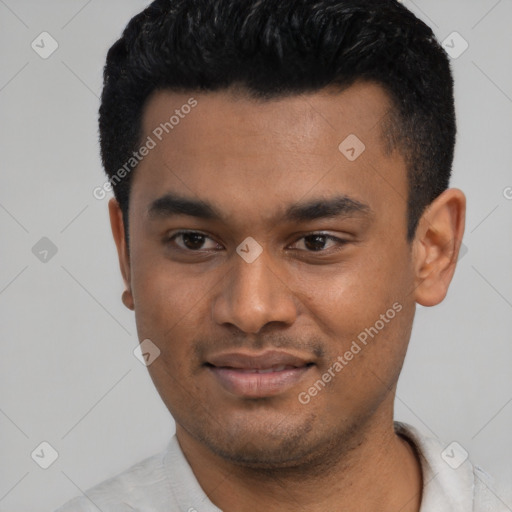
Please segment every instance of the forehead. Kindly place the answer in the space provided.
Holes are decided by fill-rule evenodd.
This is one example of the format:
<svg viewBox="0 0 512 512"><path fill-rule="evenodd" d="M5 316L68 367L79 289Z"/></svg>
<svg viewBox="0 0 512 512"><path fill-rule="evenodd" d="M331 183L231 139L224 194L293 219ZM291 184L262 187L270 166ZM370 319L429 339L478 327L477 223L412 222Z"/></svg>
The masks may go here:
<svg viewBox="0 0 512 512"><path fill-rule="evenodd" d="M152 150L138 165L132 184L132 201L143 209L165 192L172 192L201 199L217 205L227 217L243 213L252 218L274 218L278 204L291 204L301 198L343 194L365 203L372 203L372 209L377 210L387 202L391 193L407 197L405 164L398 153L386 154L382 134L382 125L390 108L390 101L385 91L376 84L359 83L339 92L332 88L313 93L268 100L257 100L228 91L186 94L160 90L150 98L144 111L142 143L152 139Z"/></svg>
<svg viewBox="0 0 512 512"><path fill-rule="evenodd" d="M388 94L381 86L368 82L359 82L352 86L341 90L332 86L313 93L299 94L266 100L256 99L241 90L233 89L207 93L180 93L164 90L157 91L149 99L144 110L143 121L143 133L151 133L163 123L169 122L173 114L179 114L171 122L173 126L171 132L175 139L179 139L180 133L186 136L188 130L194 130L196 134L206 136L203 142L214 144L227 134L232 135L235 130L238 137L247 136L251 138L251 144L255 145L260 140L272 139L275 144L299 144L297 150L308 144L304 149L309 149L329 132L335 143L346 132L355 133L366 139L369 144L374 143L373 136L381 134L381 123L389 111L391 104ZM193 97L198 106L192 109L186 108ZM273 139L273 135L278 135L279 139Z"/></svg>

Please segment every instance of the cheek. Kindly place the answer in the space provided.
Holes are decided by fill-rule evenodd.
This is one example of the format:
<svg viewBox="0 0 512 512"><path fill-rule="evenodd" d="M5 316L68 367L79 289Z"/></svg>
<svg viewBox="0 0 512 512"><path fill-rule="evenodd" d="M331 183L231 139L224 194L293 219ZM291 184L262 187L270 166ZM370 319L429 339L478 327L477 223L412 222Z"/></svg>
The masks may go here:
<svg viewBox="0 0 512 512"><path fill-rule="evenodd" d="M351 335L366 327L374 324L376 320L397 302L403 303L407 292L407 280L404 275L403 268L405 262L401 262L397 254L383 258L375 251L365 251L369 253L367 257L355 258L347 264L323 276L310 276L305 284L307 291L307 308L312 314L320 319L320 323L328 326L332 333Z"/></svg>
<svg viewBox="0 0 512 512"><path fill-rule="evenodd" d="M204 299L210 286L207 276L197 277L191 277L182 271L176 273L176 267L163 258L152 258L141 255L132 259L132 288L135 304L135 311L137 327L140 336L144 338L164 338L160 341L168 343L187 325L188 319L196 316L199 309L204 308Z"/></svg>
<svg viewBox="0 0 512 512"><path fill-rule="evenodd" d="M340 275L326 283L321 293L308 295L311 301L309 308L311 318L315 319L317 329L321 329L325 337L326 352L324 361L319 370L319 379L327 373L334 374L329 386L334 395L319 396L319 402L331 400L337 403L341 409L354 412L352 408L363 402L372 407L384 398L389 389L397 380L404 358L409 339L414 307L403 300L399 285L391 279L379 276L378 265L373 273L369 271L354 275Z"/></svg>
<svg viewBox="0 0 512 512"><path fill-rule="evenodd" d="M174 408L184 401L182 407L191 407L185 404L194 390L194 373L198 367L197 358L190 340L197 338L200 326L205 316L205 301L200 299L205 296L205 288L199 289L192 285L191 281L174 276L161 265L154 265L147 267L134 269L134 273L137 277L134 282L135 311L137 331L140 340L149 339L159 348L159 355L147 369L160 395L169 408L173 407L171 413L177 414Z"/></svg>

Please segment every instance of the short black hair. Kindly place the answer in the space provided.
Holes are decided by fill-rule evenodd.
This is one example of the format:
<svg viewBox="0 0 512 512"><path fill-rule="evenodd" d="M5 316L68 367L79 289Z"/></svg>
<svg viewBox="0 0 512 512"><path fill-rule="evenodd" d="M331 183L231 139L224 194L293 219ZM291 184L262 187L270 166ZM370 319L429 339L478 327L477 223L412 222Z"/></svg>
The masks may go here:
<svg viewBox="0 0 512 512"><path fill-rule="evenodd" d="M408 177L407 240L413 240L419 219L427 206L448 187L453 160L456 132L453 80L448 57L429 27L396 0L156 0L128 23L121 37L109 50L105 67L99 121L102 162L122 211L125 224L125 237L128 244L128 219L129 195L133 172L115 176L141 144L143 110L151 94L159 90L182 92L203 92L242 88L249 96L263 100L317 91L329 86L345 88L360 80L377 83L388 93L392 106L381 127L388 152L397 148L406 160Z"/></svg>

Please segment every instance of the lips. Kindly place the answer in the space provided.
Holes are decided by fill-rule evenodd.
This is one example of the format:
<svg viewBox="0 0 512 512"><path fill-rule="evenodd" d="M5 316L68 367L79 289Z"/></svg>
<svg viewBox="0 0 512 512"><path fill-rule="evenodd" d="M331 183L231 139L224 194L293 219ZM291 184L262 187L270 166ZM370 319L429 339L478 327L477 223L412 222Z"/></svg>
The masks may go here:
<svg viewBox="0 0 512 512"><path fill-rule="evenodd" d="M226 391L239 397L252 398L260 398L274 396L285 392L297 384L311 368L315 364L310 360L290 353L278 351L268 351L260 354L236 353L230 353L220 354L210 357L206 365L218 383Z"/></svg>
<svg viewBox="0 0 512 512"><path fill-rule="evenodd" d="M298 367L286 365L277 365L279 366L274 366L270 368L264 368L260 369L252 368L233 368L243 373L254 373L263 374L268 373L279 372L285 370L295 369Z"/></svg>
<svg viewBox="0 0 512 512"><path fill-rule="evenodd" d="M306 366L310 362L306 359L287 352L275 351L268 351L258 354L251 354L239 352L237 353L228 353L211 356L208 360L208 363L217 367L228 367L238 369L252 369L263 370L281 366L300 367Z"/></svg>

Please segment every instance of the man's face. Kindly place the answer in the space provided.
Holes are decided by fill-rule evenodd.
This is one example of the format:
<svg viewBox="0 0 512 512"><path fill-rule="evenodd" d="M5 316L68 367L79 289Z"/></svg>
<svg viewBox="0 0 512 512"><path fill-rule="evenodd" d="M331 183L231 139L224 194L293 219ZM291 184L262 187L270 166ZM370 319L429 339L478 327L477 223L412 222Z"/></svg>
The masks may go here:
<svg viewBox="0 0 512 512"><path fill-rule="evenodd" d="M130 243L130 285L133 296L139 340L150 339L162 353L149 367L150 376L180 429L226 459L264 466L292 465L341 445L349 446L353 433L364 429L369 418L391 418L393 394L406 351L414 313L414 277L410 246L406 240L408 186L404 159L396 151L386 156L380 128L390 104L385 92L374 84L357 84L336 95L329 91L260 103L228 92L185 95L161 91L151 98L144 112L142 142L150 136L156 145L138 166L132 183L129 217ZM165 195L201 203L203 208L184 209ZM179 110L179 122L165 133L160 126ZM198 105L182 109L192 95Z"/></svg>

